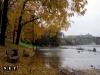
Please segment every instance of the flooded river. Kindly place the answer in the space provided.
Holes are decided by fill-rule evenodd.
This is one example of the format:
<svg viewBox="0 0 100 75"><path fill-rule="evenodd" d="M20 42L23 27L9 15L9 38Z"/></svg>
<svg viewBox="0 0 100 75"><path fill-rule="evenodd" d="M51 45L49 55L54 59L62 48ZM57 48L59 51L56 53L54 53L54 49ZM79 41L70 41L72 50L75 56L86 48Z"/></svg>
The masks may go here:
<svg viewBox="0 0 100 75"><path fill-rule="evenodd" d="M77 70L78 69L91 69L95 68L96 69L100 69L100 45L79 45L75 46L61 46L58 48L45 48L37 50L36 51L36 57L40 59L41 59L45 66L45 67L49 67L47 68L51 67L56 68L60 67L73 69ZM84 49L85 50L77 50L77 48L81 48L80 47ZM92 51L94 47L95 49L96 47L96 52L94 52Z"/></svg>

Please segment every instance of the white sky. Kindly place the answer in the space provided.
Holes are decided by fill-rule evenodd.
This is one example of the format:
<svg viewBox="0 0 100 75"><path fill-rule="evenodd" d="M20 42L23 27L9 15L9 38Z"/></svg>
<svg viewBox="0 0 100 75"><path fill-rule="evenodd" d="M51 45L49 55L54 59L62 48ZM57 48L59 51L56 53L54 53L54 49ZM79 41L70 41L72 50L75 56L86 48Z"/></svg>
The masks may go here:
<svg viewBox="0 0 100 75"><path fill-rule="evenodd" d="M74 22L68 30L68 31L65 32L64 30L64 32L65 36L70 35L78 35L83 34L84 35L89 33L90 34L96 36L100 36L100 31L99 33L100 27L100 0L88 0L88 5L86 5L87 10L85 15L80 17L81 16L76 17L78 16L73 17L71 20L75 21Z"/></svg>

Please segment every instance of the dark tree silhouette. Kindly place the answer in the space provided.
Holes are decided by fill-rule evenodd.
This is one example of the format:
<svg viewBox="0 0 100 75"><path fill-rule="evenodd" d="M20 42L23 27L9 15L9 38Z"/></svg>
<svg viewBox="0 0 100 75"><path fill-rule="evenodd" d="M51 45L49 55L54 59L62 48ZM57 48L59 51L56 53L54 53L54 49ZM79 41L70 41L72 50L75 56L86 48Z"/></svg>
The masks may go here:
<svg viewBox="0 0 100 75"><path fill-rule="evenodd" d="M22 11L21 9L21 14L19 18L18 29L16 41L16 44L19 44L20 35L22 27L21 25L22 17L22 16L24 12L23 10L24 10L26 2L28 1L26 0L25 1L23 4Z"/></svg>
<svg viewBox="0 0 100 75"><path fill-rule="evenodd" d="M21 15L23 15L25 11L23 11L25 7L25 5L28 0L25 0L24 4L23 2L23 7L21 11L21 14L19 18L18 29L17 34L16 43L18 46L20 37L21 31L23 26L30 22L34 22L36 20L40 18L41 17L34 18L34 15L31 16L33 16L32 19L32 20L27 21L22 24L21 24L23 16Z"/></svg>
<svg viewBox="0 0 100 75"><path fill-rule="evenodd" d="M2 15L2 0L0 0L0 27L1 29L1 25Z"/></svg>
<svg viewBox="0 0 100 75"><path fill-rule="evenodd" d="M8 1L10 0L4 0L3 12L2 19L1 34L0 43L0 45L5 46L5 35L7 23L7 17L8 5Z"/></svg>
<svg viewBox="0 0 100 75"><path fill-rule="evenodd" d="M15 31L16 26L14 26L13 37L13 42L12 42L14 45L15 41L15 35L16 29Z"/></svg>

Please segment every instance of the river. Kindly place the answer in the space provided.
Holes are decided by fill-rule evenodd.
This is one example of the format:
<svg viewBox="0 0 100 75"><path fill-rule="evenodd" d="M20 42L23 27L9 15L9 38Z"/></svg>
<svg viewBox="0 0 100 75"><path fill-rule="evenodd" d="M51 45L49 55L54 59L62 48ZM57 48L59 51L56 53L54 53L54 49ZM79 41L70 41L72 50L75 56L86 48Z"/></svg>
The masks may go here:
<svg viewBox="0 0 100 75"><path fill-rule="evenodd" d="M81 69L91 69L95 68L96 69L100 69L100 45L79 45L75 46L61 46L58 48L44 48L37 50L36 51L36 57L41 59L43 62L46 68L47 67L57 68L61 67L69 69L71 71L70 69L76 69L74 70ZM84 49L85 50L78 50L76 49L80 47ZM91 51L89 50L93 50L93 48L96 48L96 52Z"/></svg>

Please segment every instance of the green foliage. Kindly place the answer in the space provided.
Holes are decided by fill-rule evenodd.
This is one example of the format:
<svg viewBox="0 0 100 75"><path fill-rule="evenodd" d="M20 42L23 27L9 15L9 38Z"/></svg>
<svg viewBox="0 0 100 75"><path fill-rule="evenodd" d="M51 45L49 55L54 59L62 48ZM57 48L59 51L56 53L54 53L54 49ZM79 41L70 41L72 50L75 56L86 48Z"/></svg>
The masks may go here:
<svg viewBox="0 0 100 75"><path fill-rule="evenodd" d="M59 46L60 44L60 38L57 36L59 36L59 32L57 32L55 36L51 37L50 36L50 32L51 34L50 29L45 35L41 36L41 38L36 40L35 43L36 41L37 45L42 46L50 46L48 45L53 46Z"/></svg>

